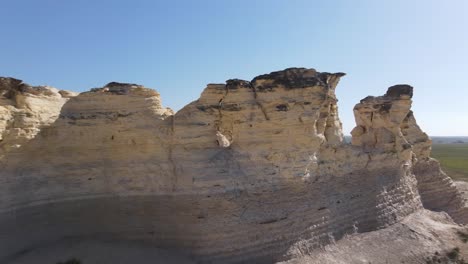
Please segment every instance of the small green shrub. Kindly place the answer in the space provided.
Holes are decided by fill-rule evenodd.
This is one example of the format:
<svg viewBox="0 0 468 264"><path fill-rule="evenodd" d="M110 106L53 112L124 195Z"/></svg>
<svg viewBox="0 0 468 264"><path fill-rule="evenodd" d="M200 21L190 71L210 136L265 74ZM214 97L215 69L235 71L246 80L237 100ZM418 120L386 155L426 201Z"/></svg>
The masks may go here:
<svg viewBox="0 0 468 264"><path fill-rule="evenodd" d="M460 231L457 231L457 234L462 241L462 242L467 243L468 241L468 233Z"/></svg>
<svg viewBox="0 0 468 264"><path fill-rule="evenodd" d="M450 263L455 264L468 264L461 256L460 254L460 250L458 247L454 248L450 251L446 252L446 254L442 255L437 252L436 251L432 257L427 257L426 260L426 264Z"/></svg>
<svg viewBox="0 0 468 264"><path fill-rule="evenodd" d="M447 257L452 260L457 260L459 257L460 253L460 249L457 247L451 250L451 251L447 253Z"/></svg>

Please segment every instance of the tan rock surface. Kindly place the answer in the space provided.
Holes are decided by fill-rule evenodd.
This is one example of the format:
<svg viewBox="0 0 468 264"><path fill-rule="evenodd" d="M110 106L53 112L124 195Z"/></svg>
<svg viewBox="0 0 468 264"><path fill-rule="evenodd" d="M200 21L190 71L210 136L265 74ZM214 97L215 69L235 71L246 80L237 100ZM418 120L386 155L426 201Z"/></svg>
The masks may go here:
<svg viewBox="0 0 468 264"><path fill-rule="evenodd" d="M456 224L444 213L438 213L422 210L405 217L401 222L386 228L371 232L350 234L334 243L309 251L297 251L289 260L281 263L302 264L329 264L370 263L382 264L395 263L416 263L427 264L429 259L435 261L430 263L458 263L450 260L446 255L456 247L460 248L460 258L468 259L468 245L461 240L460 233L466 233L467 229ZM196 261L177 252L158 249L149 244L145 244L133 242L89 240L79 240L70 238L26 252L10 263L20 264L39 263L55 263L59 260L65 260L80 256L81 261L88 264L119 263L137 263L141 264L160 263L196 263Z"/></svg>
<svg viewBox="0 0 468 264"><path fill-rule="evenodd" d="M423 210L412 214L404 219L400 222L387 228L367 233L350 235L337 242L311 252L306 252L301 256L292 259L283 263L294 264L339 264L358 263L362 264L366 263L385 264L392 263L431 264L442 263L446 264L451 263L462 263L461 259L468 259L468 245L462 241L460 234L467 232L466 227L462 227L456 224L444 213L436 213ZM460 255L457 259L451 260L447 255L456 248L460 248Z"/></svg>
<svg viewBox="0 0 468 264"><path fill-rule="evenodd" d="M457 221L463 224L466 219L462 197L445 173L433 174L438 165L429 158L430 142L417 125L410 111L412 88L406 85L391 87L385 96L365 98L355 109L357 126L353 131L352 145L344 143L334 92L342 73L319 73L313 69L292 68L255 77L251 82L235 79L229 80L224 84L209 84L200 97L176 113L162 106L159 94L155 91L136 84L110 83L101 88L77 95L47 87L23 87L21 81L1 78L0 129L2 137L0 157L0 259L13 260L21 257L23 251L71 238L87 240L137 241L158 247L176 249L203 262L273 262L297 257L299 252L309 252L339 240L348 234L360 233L388 227L425 207L437 211L446 211ZM438 204L430 195L443 195ZM425 163L433 166L430 173L423 169Z"/></svg>
<svg viewBox="0 0 468 264"><path fill-rule="evenodd" d="M25 142L35 137L43 126L51 125L57 119L61 109L67 99L60 94L60 91L54 88L45 86L39 86L33 87L19 80L12 78L0 78L0 163L4 159L3 155L11 149L18 148Z"/></svg>

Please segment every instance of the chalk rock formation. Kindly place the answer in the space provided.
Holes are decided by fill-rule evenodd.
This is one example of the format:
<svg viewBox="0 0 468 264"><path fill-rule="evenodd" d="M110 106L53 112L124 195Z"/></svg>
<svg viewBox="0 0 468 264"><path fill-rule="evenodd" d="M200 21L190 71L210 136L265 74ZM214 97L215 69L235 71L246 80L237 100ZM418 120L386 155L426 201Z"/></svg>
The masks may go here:
<svg viewBox="0 0 468 264"><path fill-rule="evenodd" d="M413 88L407 85L397 85L389 88L387 92L384 96L376 97L368 96L356 105L354 109L357 126L352 130L352 145L361 146L368 150L377 149L384 152L395 151L401 155L401 159L405 161L410 159L412 153L411 146L407 141L401 131L401 125L411 109L411 100Z"/></svg>
<svg viewBox="0 0 468 264"><path fill-rule="evenodd" d="M45 86L36 86L34 87L24 83L20 80L12 78L0 78L0 162L2 162L3 156L6 152L13 148L19 148L22 144L36 136L39 132L41 127L51 124L56 120L60 112L61 108L67 100L67 97L75 95L71 92L60 91L54 88Z"/></svg>
<svg viewBox="0 0 468 264"><path fill-rule="evenodd" d="M386 153L395 153L402 162L404 167L411 168L417 179L419 192L425 208L436 211L447 211L457 222L464 223L468 220L468 214L464 199L452 181L441 169L437 160L430 158L431 146L431 140L418 126L411 107L413 92L413 87L406 85L396 85L389 88L385 96L375 97L369 96L362 100L354 109L357 126L352 131L352 144L374 152L379 151Z"/></svg>
<svg viewBox="0 0 468 264"><path fill-rule="evenodd" d="M352 145L344 143L334 90L344 73L319 73L313 69L292 68L259 76L250 81L232 79L223 84L209 84L198 99L176 113L162 106L159 94L155 91L136 84L109 83L104 87L77 95L47 87L32 87L12 78L1 78L0 130L2 136L0 160L0 260L13 260L25 250L72 238L79 239L141 241L157 247L178 249L203 262L261 262L270 263L303 255L318 247L334 242L345 235L384 228L425 207L436 211L447 211L456 221L466 222L464 202L451 181L441 170L437 162L429 158L430 141L417 125L411 111L412 87L405 85L391 87L385 96L364 98L355 108L357 126L353 131Z"/></svg>

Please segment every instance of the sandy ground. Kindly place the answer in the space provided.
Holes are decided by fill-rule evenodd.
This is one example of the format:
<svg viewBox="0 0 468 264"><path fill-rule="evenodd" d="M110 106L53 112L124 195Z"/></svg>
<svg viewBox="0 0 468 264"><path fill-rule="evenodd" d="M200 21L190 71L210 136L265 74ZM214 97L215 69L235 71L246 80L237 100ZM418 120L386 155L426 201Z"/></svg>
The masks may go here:
<svg viewBox="0 0 468 264"><path fill-rule="evenodd" d="M426 259L439 255L444 256L455 247L459 248L463 258L468 260L468 244L464 243L457 232L467 232L466 227L457 225L444 213L436 213L425 210L421 210L405 218L402 222L381 230L349 236L332 245L314 251L305 256L297 256L293 259L284 263L292 264L315 263L325 264L372 263L426 263ZM159 249L147 245L125 242L83 241L69 240L26 252L5 264L54 264L60 261L64 261L74 257L80 259L83 264L114 264L195 263L188 257L176 252Z"/></svg>
<svg viewBox="0 0 468 264"><path fill-rule="evenodd" d="M65 240L53 245L49 245L43 248L36 249L26 252L20 256L7 262L1 264L55 264L59 262L63 262L72 258L80 259L82 264L165 264L180 263L182 264L195 263L186 256L177 252L159 249L143 244L127 242L118 242Z"/></svg>

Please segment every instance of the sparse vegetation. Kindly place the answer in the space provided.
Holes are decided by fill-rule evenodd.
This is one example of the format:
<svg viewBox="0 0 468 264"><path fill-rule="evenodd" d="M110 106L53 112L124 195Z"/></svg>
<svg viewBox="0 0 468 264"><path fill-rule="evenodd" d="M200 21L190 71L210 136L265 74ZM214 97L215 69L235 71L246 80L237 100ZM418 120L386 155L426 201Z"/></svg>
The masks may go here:
<svg viewBox="0 0 468 264"><path fill-rule="evenodd" d="M440 161L443 169L449 176L455 180L459 180L468 181L468 144L434 144L432 148L432 156Z"/></svg>
<svg viewBox="0 0 468 264"><path fill-rule="evenodd" d="M81 264L83 263L79 260L75 258L71 258L73 259L70 259L64 262L58 262L55 264Z"/></svg>
<svg viewBox="0 0 468 264"><path fill-rule="evenodd" d="M436 251L432 257L427 257L426 260L426 264L446 263L461 264L468 264L460 255L460 248L456 247L451 250L444 255Z"/></svg>
<svg viewBox="0 0 468 264"><path fill-rule="evenodd" d="M461 231L457 231L457 234L462 241L462 242L467 243L468 241L468 233Z"/></svg>
<svg viewBox="0 0 468 264"><path fill-rule="evenodd" d="M453 248L449 253L448 251L447 256L449 259L454 261L458 259L460 255L460 250L457 246L456 248Z"/></svg>

